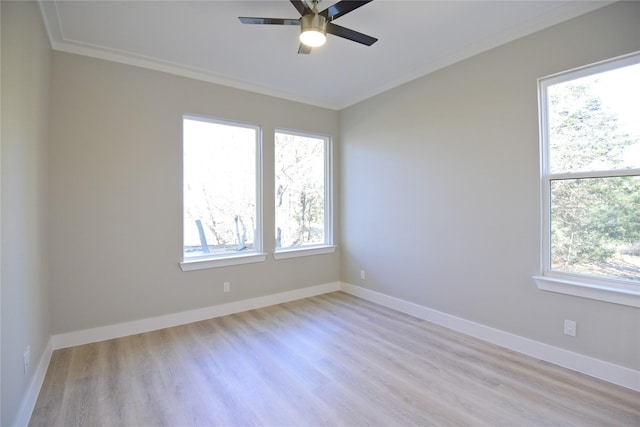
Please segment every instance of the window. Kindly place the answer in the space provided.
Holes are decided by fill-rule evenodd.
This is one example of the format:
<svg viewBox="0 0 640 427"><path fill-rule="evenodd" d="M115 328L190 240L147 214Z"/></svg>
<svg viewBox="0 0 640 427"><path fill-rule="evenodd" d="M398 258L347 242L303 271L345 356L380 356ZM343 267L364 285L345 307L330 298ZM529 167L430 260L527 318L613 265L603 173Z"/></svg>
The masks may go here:
<svg viewBox="0 0 640 427"><path fill-rule="evenodd" d="M329 137L290 131L277 130L275 134L275 182L276 258L283 258L296 252L293 256L331 252L335 249L332 245L331 182L331 142Z"/></svg>
<svg viewBox="0 0 640 427"><path fill-rule="evenodd" d="M183 261L180 266L185 270L260 261L265 260L261 242L262 225L261 214L261 134L258 126L193 116L183 116Z"/></svg>
<svg viewBox="0 0 640 427"><path fill-rule="evenodd" d="M541 79L539 83L541 152L542 234L542 276L535 277L538 288L640 307L640 52L623 57Z"/></svg>

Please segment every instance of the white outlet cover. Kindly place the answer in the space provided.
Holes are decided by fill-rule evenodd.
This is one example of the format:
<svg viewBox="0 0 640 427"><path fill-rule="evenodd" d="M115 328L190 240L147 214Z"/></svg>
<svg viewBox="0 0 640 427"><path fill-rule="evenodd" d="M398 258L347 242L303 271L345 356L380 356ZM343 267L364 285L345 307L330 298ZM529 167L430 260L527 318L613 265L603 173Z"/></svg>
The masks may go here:
<svg viewBox="0 0 640 427"><path fill-rule="evenodd" d="M569 320L565 320L564 323L564 334L571 336L576 336L576 330L577 326L575 321Z"/></svg>
<svg viewBox="0 0 640 427"><path fill-rule="evenodd" d="M23 356L24 367L24 371L25 373L29 370L30 366L31 357L30 352L30 346L27 346L27 347Z"/></svg>

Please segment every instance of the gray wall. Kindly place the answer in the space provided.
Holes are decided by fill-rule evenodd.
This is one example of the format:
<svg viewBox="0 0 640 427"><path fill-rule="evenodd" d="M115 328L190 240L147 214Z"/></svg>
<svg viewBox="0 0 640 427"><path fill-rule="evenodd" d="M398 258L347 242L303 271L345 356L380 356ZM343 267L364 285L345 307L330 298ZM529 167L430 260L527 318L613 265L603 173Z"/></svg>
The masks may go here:
<svg viewBox="0 0 640 427"><path fill-rule="evenodd" d="M615 4L497 48L431 74L341 111L342 227L342 280L535 340L631 368L640 370L640 309L537 290L530 276L538 273L540 228L538 131L537 112L537 78L640 49L640 2ZM563 319L577 320L578 337L569 337L562 334ZM366 281L360 280L360 269L366 269Z"/></svg>
<svg viewBox="0 0 640 427"><path fill-rule="evenodd" d="M49 217L53 330L56 334L162 315L331 282L339 281L339 253L274 261L271 256L263 263L187 272L182 272L178 265L182 255L182 114L189 113L259 124L263 128L265 185L264 204L265 249L274 248L273 132L279 127L333 135L336 152L338 145L338 112L125 65L54 51L52 60L51 129L49 151ZM231 281L232 292L222 293L224 281Z"/></svg>
<svg viewBox="0 0 640 427"><path fill-rule="evenodd" d="M16 416L21 399L35 371L37 362L44 351L50 335L49 284L47 266L46 202L47 142L50 49L36 2L18 3L2 1L1 8L2 67L1 72L1 201L1 337L1 395L2 415L0 425L10 426ZM28 344L31 348L32 360L31 369L25 374L23 370L23 354Z"/></svg>

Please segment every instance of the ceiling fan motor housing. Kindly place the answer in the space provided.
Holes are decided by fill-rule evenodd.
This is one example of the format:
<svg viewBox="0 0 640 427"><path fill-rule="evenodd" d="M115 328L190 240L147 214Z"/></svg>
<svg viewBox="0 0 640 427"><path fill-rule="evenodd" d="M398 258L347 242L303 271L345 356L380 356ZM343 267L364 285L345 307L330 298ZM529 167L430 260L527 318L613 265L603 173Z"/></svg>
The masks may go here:
<svg viewBox="0 0 640 427"><path fill-rule="evenodd" d="M327 19L323 16L317 13L309 13L301 17L300 24L301 22L301 28L300 41L305 44L312 47L319 46L325 43L326 37Z"/></svg>

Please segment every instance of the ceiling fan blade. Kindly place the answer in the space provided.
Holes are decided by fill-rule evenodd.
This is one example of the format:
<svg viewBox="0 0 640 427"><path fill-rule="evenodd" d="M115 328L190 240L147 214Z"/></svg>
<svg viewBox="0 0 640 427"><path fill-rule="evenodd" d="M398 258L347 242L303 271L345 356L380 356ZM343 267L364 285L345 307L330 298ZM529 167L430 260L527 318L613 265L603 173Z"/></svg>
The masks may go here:
<svg viewBox="0 0 640 427"><path fill-rule="evenodd" d="M304 1L300 0L290 0L293 6L297 9L301 16L305 15L306 13L311 11L311 10Z"/></svg>
<svg viewBox="0 0 640 427"><path fill-rule="evenodd" d="M370 46L375 43L378 39L364 34L332 23L327 23L326 32L334 35L340 37L368 46Z"/></svg>
<svg viewBox="0 0 640 427"><path fill-rule="evenodd" d="M335 4L320 12L319 13L330 21L338 18L343 15L352 11L374 0L364 0L360 1L352 0L342 0Z"/></svg>
<svg viewBox="0 0 640 427"><path fill-rule="evenodd" d="M310 54L312 49L311 47L306 45L302 43L300 43L299 47L298 54Z"/></svg>
<svg viewBox="0 0 640 427"><path fill-rule="evenodd" d="M271 18L246 17L239 17L239 20L244 24L256 24L279 25L300 25L300 19L293 19Z"/></svg>

